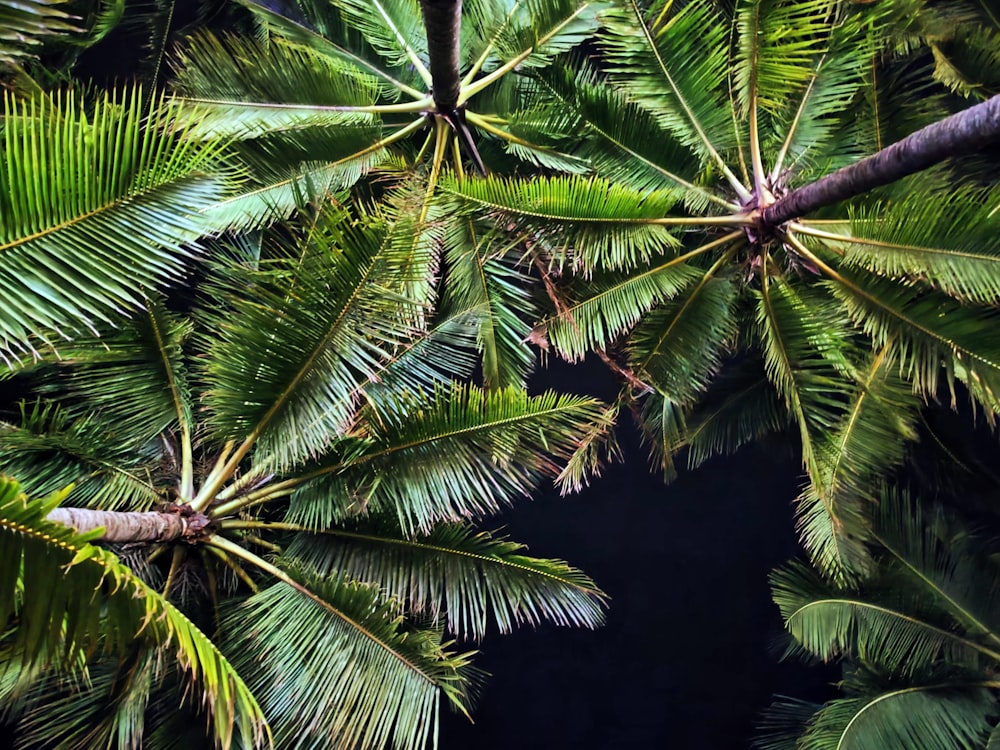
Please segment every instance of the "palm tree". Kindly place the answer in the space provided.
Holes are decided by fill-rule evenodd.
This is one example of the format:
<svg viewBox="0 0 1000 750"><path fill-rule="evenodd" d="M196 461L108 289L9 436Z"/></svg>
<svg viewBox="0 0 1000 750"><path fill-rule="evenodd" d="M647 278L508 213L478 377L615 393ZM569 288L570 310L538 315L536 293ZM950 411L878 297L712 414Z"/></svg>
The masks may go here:
<svg viewBox="0 0 1000 750"><path fill-rule="evenodd" d="M859 587L840 587L820 577L798 562L790 565L772 575L773 594L798 653L817 659L843 662L842 696L818 707L795 701L781 701L770 709L765 725L768 733L755 745L763 750L841 748L921 747L929 749L993 747L1000 737L997 721L1000 716L1000 616L996 594L1000 579L995 557L988 555L989 545L939 508L926 511L904 494L887 492L872 534L876 546L874 574Z"/></svg>
<svg viewBox="0 0 1000 750"><path fill-rule="evenodd" d="M552 305L531 338L573 362L595 351L624 377L617 406L634 410L652 451L669 476L675 454L685 448L691 465L771 431L796 430L808 482L798 502L803 542L820 568L845 580L864 573L870 561L864 543L873 478L900 462L906 442L913 439L919 404L963 388L991 420L1000 408L1000 350L989 332L1000 320L999 195L977 180L974 156L905 177L938 161L995 142L1000 125L1000 100L992 99L926 131L914 132L947 116L949 100L932 80L932 61L897 60L889 34L914 7L908 2L850 3L823 0L657 1L626 0L601 14L599 65L579 57L536 73L539 107L559 113L565 131L579 134L572 152L592 165L593 175L521 180L499 177L446 180L441 187L453 197L446 213L504 228L504 240L528 243ZM980 140L942 141L958 121Z"/></svg>
<svg viewBox="0 0 1000 750"><path fill-rule="evenodd" d="M186 133L189 138L234 138L231 154L251 178L242 192L220 204L215 215L232 228L244 228L290 213L300 192L345 190L369 176L357 189L380 191L379 184L419 176L426 199L417 207L423 240L440 249L440 208L434 198L441 175L450 173L535 171L539 168L586 170L585 162L562 153L559 146L569 134L538 101L533 73L595 32L597 1L585 0L430 2L421 5L416 0L340 1L310 0L279 4L246 0L262 31L254 37L220 36L205 32L193 35L179 55L174 83L177 100L198 111ZM534 355L523 343L538 312L517 246L487 248L478 229L466 224L442 253L443 305L477 311L484 382L491 388L524 383L534 364Z"/></svg>
<svg viewBox="0 0 1000 750"><path fill-rule="evenodd" d="M442 634L467 640L541 620L593 627L602 619L602 595L589 579L560 561L525 558L521 546L476 529L471 523L532 492L543 478L579 472L574 452L579 437L609 427L594 399L467 385L474 363L474 330L469 313L436 314L433 304L433 264L414 253L412 207L422 201L419 193L394 193L385 205L349 210L330 200L302 212L309 219L265 233L220 239L183 314L150 288L142 313L97 336L81 334L15 371L36 396L23 402L19 417L0 426L0 458L33 497L73 485L66 507L22 503L0 525L6 538L32 540L10 548L0 570L16 616L7 647L30 641L25 657L8 659L6 695L29 743L64 747L171 746L201 709L215 715L214 741L222 745L263 743L258 700L277 747L423 747L436 738L439 697L467 712L476 678L468 657ZM86 586L83 561L100 562L143 599L103 638L99 610L63 600L69 585ZM169 688L185 681L185 670L203 681L204 698L178 714ZM165 611L188 626L141 630L134 644L120 634L144 611L147 618ZM92 543L113 541L127 568ZM48 575L69 559L67 578ZM165 667L162 650L177 654L174 667ZM75 689L82 678L94 686L81 697ZM95 644L109 655L87 662ZM34 562L40 553L53 556L47 568Z"/></svg>

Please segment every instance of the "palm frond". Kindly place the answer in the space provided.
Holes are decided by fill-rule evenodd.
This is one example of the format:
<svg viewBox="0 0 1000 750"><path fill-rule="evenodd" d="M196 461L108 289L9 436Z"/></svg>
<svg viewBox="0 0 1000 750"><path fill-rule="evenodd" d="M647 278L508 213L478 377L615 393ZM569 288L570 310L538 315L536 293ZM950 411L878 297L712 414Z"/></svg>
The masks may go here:
<svg viewBox="0 0 1000 750"><path fill-rule="evenodd" d="M555 66L541 74L542 88L540 93L554 98L553 109L561 106L562 116L571 118L566 127L569 142L579 138L579 143L574 145L574 154L589 161L598 176L644 191L675 187L684 189L684 204L691 211L703 211L710 201L728 205L726 200L713 194L711 188L698 185L700 167L696 155L686 147L650 112L629 100L624 92L601 83L599 76L587 64L580 64L577 69Z"/></svg>
<svg viewBox="0 0 1000 750"><path fill-rule="evenodd" d="M603 0L527 0L518 3L504 2L502 9L496 9L506 16L505 22L497 28L490 41L495 52L484 66L484 72L490 73L497 68L515 61L519 61L519 68L544 68L559 54L570 51L592 37L599 25L599 14L606 4Z"/></svg>
<svg viewBox="0 0 1000 750"><path fill-rule="evenodd" d="M764 374L762 363L752 358L739 363L729 363L688 416L683 445L688 446L688 465L693 469L714 456L731 454L750 441L784 430L789 426L791 418L780 395Z"/></svg>
<svg viewBox="0 0 1000 750"><path fill-rule="evenodd" d="M811 482L799 499L799 527L803 543L818 566L836 577L849 577L859 566L863 567L867 556L855 535L863 531L862 516L853 505L827 491L822 449L827 435L835 431L843 421L845 404L849 402L851 389L845 375L849 370L848 348L851 333L837 324L828 301L801 293L780 277L769 279L769 265L765 259L757 316L766 369L769 379L784 399L787 410L798 427L803 463Z"/></svg>
<svg viewBox="0 0 1000 750"><path fill-rule="evenodd" d="M843 303L849 316L879 347L891 342L894 357L905 376L919 393L934 397L942 378L949 384L956 378L965 384L972 396L991 414L1000 411L1000 346L994 339L980 335L1000 323L1000 317L995 308L962 306L945 294L925 288L918 294L914 293L913 284L862 274L846 268L834 273L831 290Z"/></svg>
<svg viewBox="0 0 1000 750"><path fill-rule="evenodd" d="M594 268L619 269L634 266L661 255L679 244L668 228L657 221L667 215L677 196L673 191L639 191L597 178L559 177L521 181L491 177L480 180L442 180L442 189L452 196L454 211L482 213L516 235L521 234L540 243L556 267L570 267L584 274L592 272Z"/></svg>
<svg viewBox="0 0 1000 750"><path fill-rule="evenodd" d="M603 621L603 595L590 579L560 560L547 560L524 556L524 546L462 523L436 525L429 533L408 537L397 527L388 524L366 525L356 529L330 530L319 535L301 535L288 547L287 556L302 560L322 576L340 575L377 585L382 591L407 603L417 616L429 616L433 622L444 622L448 631L461 638L482 639L492 623L503 634L520 625L536 626L546 621L567 626L598 627Z"/></svg>
<svg viewBox="0 0 1000 750"><path fill-rule="evenodd" d="M580 361L593 349L604 350L644 319L652 308L665 303L692 286L704 272L684 262L688 255L638 268L627 276L603 273L588 281L560 289L564 297L556 315L542 322L546 335L561 356L570 361ZM641 349L644 342L635 345Z"/></svg>
<svg viewBox="0 0 1000 750"><path fill-rule="evenodd" d="M525 343L531 332L531 323L538 318L538 310L529 276L517 268L518 252L494 232L475 224L467 218L460 218L450 224L444 236L446 280L441 304L447 309L466 312L475 320L477 347L481 354L483 381L487 387L505 387L526 382L534 364L534 354Z"/></svg>
<svg viewBox="0 0 1000 750"><path fill-rule="evenodd" d="M995 713L996 707L992 694L984 687L944 681L943 683L891 689L879 694L832 701L817 713L811 726L798 745L803 750L832 750L849 746L858 750L883 750L889 747L919 747L923 750L952 750L957 747L969 748L982 747L991 726L987 717Z"/></svg>
<svg viewBox="0 0 1000 750"><path fill-rule="evenodd" d="M404 345L407 335L416 330L422 302L403 297L405 284L425 280L427 265L413 256L427 251L410 243L399 244L393 233L406 231L375 217L353 219L329 203L321 209L298 246L274 240L282 255L246 277L255 290L250 298L241 289L212 315L211 338L206 340L205 376L211 387L205 397L211 429L220 439L248 440L247 446L259 439L259 461L285 467L322 453L331 439L345 431L360 395L359 385L376 377L388 353Z"/></svg>
<svg viewBox="0 0 1000 750"><path fill-rule="evenodd" d="M58 668L71 664L80 656L98 647L121 654L137 641L169 648L199 689L198 707L211 713L213 728L222 746L228 746L236 724L243 738L251 738L255 745L263 744L266 722L254 697L235 670L213 643L167 600L119 562L113 554L88 542L89 538L59 524L46 521L44 516L66 497L65 491L40 501L29 500L15 481L0 478L0 532L6 538L0 552L0 620L5 621L14 613L18 619L16 646L21 661L8 664L9 668L29 668L43 658Z"/></svg>
<svg viewBox="0 0 1000 750"><path fill-rule="evenodd" d="M335 4L343 23L351 28L356 29L392 70L413 67L428 83L430 75L423 61L427 59L427 41L419 3L415 0L338 0Z"/></svg>
<svg viewBox="0 0 1000 750"><path fill-rule="evenodd" d="M37 374L40 389L64 405L70 419L94 420L108 430L101 443L136 450L148 441L191 423L191 398L184 370L182 347L191 334L192 325L167 311L161 299L146 299L145 309L121 324L118 329L102 336L82 336L60 347L58 354L50 354L44 359L54 365Z"/></svg>
<svg viewBox="0 0 1000 750"><path fill-rule="evenodd" d="M605 13L606 33L601 38L611 80L651 114L682 143L700 156L703 165L723 166L720 154L734 150L735 142L731 120L732 112L726 87L729 49L729 28L713 0L696 0L674 7L672 0L656 0L646 5L630 0Z"/></svg>
<svg viewBox="0 0 1000 750"><path fill-rule="evenodd" d="M425 90L419 76L407 68L393 68L365 43L361 36L342 23L342 17L335 4L321 0L295 0L291 3L280 5L259 0L240 0L240 4L246 7L263 21L270 34L281 37L288 41L373 76L380 81L382 95L393 101L402 93L418 100L424 98Z"/></svg>
<svg viewBox="0 0 1000 750"><path fill-rule="evenodd" d="M375 104L381 91L372 77L333 61L328 57L277 39L266 43L229 37L223 39L204 32L189 38L179 57L174 85L181 102L192 101L197 107L187 107L186 133L193 138L214 138L221 135L248 138L280 130L291 130L314 126L366 125L376 121L373 115L349 110L354 106Z"/></svg>
<svg viewBox="0 0 1000 750"><path fill-rule="evenodd" d="M860 268L893 278L918 279L964 302L983 305L997 305L1000 297L1000 216L990 213L998 198L993 191L977 191L952 188L943 193L910 193L892 201L856 208L851 213L851 235L842 239L823 232L823 240L844 250L843 264L851 269Z"/></svg>
<svg viewBox="0 0 1000 750"><path fill-rule="evenodd" d="M186 259L193 254L191 243L217 228L199 212L228 194L233 180L221 169L218 144L196 144L179 140L170 131L173 118L159 103L143 118L143 94L138 88L106 95L90 109L73 93L22 101L6 95L3 135L3 164L0 168L0 213L5 217L0 232L0 253L4 259L0 281L7 290L0 304L0 335L4 348L23 347L28 339L46 336L46 331L64 329L67 334L109 319L112 314L140 307L144 301L143 291L168 285L184 272Z"/></svg>
<svg viewBox="0 0 1000 750"><path fill-rule="evenodd" d="M676 297L662 304L644 317L629 340L629 361L640 378L677 403L690 404L705 390L720 370L724 356L732 346L736 333L737 320L734 311L738 288L731 279L714 277L717 266L705 271L700 269Z"/></svg>
<svg viewBox="0 0 1000 750"><path fill-rule="evenodd" d="M947 621L914 606L913 600L907 602L905 593L883 592L880 597L832 587L800 563L794 563L775 572L771 577L773 597L781 612L787 629L807 652L825 661L847 656L864 658L866 663L879 666L887 672L906 676L920 674L939 660L975 669L995 661L997 652L961 631L954 630Z"/></svg>
<svg viewBox="0 0 1000 750"><path fill-rule="evenodd" d="M0 458L5 472L18 475L25 488L33 494L46 495L74 484L74 501L79 505L109 509L145 510L162 499L156 488L155 473L158 469L158 459L140 444L116 440L108 424L97 415L74 415L55 405L38 402L30 405L21 403L19 423L0 423Z"/></svg>
<svg viewBox="0 0 1000 750"><path fill-rule="evenodd" d="M403 629L399 604L383 598L375 588L330 578L321 578L304 569L290 572L292 583L280 582L261 591L230 612L223 625L230 636L225 645L238 669L253 675L249 681L272 723L277 747L306 743L329 748L392 747L402 750L422 750L437 736L440 696L464 709L469 656L452 652L434 631Z"/></svg>
<svg viewBox="0 0 1000 750"><path fill-rule="evenodd" d="M805 88L813 77L816 58L828 50L830 32L838 23L838 3L834 0L742 0L736 9L735 20L739 36L738 51L735 62L735 81L739 107L744 116L753 105L772 112L786 107L791 96Z"/></svg>
<svg viewBox="0 0 1000 750"><path fill-rule="evenodd" d="M33 49L48 39L61 36L79 30L74 24L75 18L58 7L66 4L64 0L0 0L0 68L13 65L32 55Z"/></svg>
<svg viewBox="0 0 1000 750"><path fill-rule="evenodd" d="M313 477L293 494L288 519L322 531L339 518L371 512L394 517L407 532L428 531L436 524L493 515L518 497L530 495L543 478L557 475L582 438L596 424L608 427L601 404L594 399L548 393L530 398L523 390L511 388L488 391L456 384L450 389L440 388L431 396L412 394L406 401L406 408L387 409L370 419L368 442L356 455L318 467L305 467L306 477Z"/></svg>

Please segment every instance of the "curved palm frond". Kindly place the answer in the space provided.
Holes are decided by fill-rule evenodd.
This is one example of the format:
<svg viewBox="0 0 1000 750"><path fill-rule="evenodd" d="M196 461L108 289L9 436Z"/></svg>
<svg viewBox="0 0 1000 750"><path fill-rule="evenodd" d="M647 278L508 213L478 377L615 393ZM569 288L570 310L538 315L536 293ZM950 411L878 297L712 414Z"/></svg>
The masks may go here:
<svg viewBox="0 0 1000 750"><path fill-rule="evenodd" d="M523 555L524 546L462 523L437 525L426 534L407 536L396 526L367 524L356 529L331 530L315 535L299 535L286 551L289 557L301 560L322 575L342 575L377 585L383 592L408 603L415 613L445 624L448 631L461 638L481 640L493 624L502 634L519 625L537 626L543 622L594 628L603 623L603 595L592 580L562 561L533 558Z"/></svg>
<svg viewBox="0 0 1000 750"><path fill-rule="evenodd" d="M249 682L270 720L278 747L307 740L328 748L387 747L420 750L436 737L441 695L462 710L466 710L470 655L452 652L437 632L402 627L400 605L381 596L377 589L335 578L321 578L305 568L288 572L284 580L258 592L230 612L223 624L228 635L225 646L237 668L253 675Z"/></svg>
<svg viewBox="0 0 1000 750"><path fill-rule="evenodd" d="M631 99L649 111L687 147L699 155L703 165L723 169L735 189L747 192L722 160L721 154L735 149L731 104L726 89L729 58L729 31L715 3L710 0L696 0L674 7L672 0L658 0L645 7L636 0L631 0L611 10L605 16L606 33L600 37L612 82L629 94Z"/></svg>
<svg viewBox="0 0 1000 750"><path fill-rule="evenodd" d="M19 660L7 662L7 669L20 669L30 677L32 668L44 660L62 669L71 668L80 656L100 646L110 652L124 652L137 640L170 649L201 692L198 708L209 712L214 730L224 746L228 746L237 723L241 735L258 745L263 742L266 723L256 700L232 666L207 637L167 599L147 585L111 553L88 542L89 538L44 518L67 495L65 491L41 501L30 501L16 482L0 478L0 530L5 538L0 554L2 585L0 592L0 620L6 621L14 613L20 621L14 646ZM100 596L104 607L93 606L94 596Z"/></svg>
<svg viewBox="0 0 1000 750"><path fill-rule="evenodd" d="M654 193L627 188L603 179L567 177L518 181L496 177L479 180L442 180L442 188L454 197L454 211L480 212L512 233L541 243L553 266L573 268L585 275L597 268L622 269L658 256L680 244L663 220L678 197L675 191L662 190Z"/></svg>
<svg viewBox="0 0 1000 750"><path fill-rule="evenodd" d="M404 296L405 285L425 280L427 263L417 256L427 251L411 241L400 243L396 232L405 233L409 226L389 225L376 217L353 219L342 210L328 204L321 208L303 240L305 247L275 245L282 255L246 276L255 293L249 298L241 288L210 317L209 328L222 332L206 342L205 376L210 385L206 400L211 428L221 439L245 440L244 454L259 440L258 461L286 468L322 452L332 438L344 432L359 401L362 382L376 379L384 356L405 344L407 335L417 330L424 301Z"/></svg>
<svg viewBox="0 0 1000 750"><path fill-rule="evenodd" d="M518 267L519 255L516 247L504 242L491 231L464 218L452 221L444 236L444 260L447 282L444 287L442 304L447 309L466 312L475 321L477 346L481 354L483 381L487 387L505 387L526 382L534 364L533 352L524 344L531 333L531 323L538 315L530 278Z"/></svg>
<svg viewBox="0 0 1000 750"><path fill-rule="evenodd" d="M73 93L23 101L5 96L3 163L0 169L0 251L3 287L7 290L0 304L0 340L6 350L31 348L33 339L51 343L49 331L71 333L110 321L110 316L144 305L144 291L162 287L182 276L196 240L218 228L200 212L228 194L234 182L220 165L218 143L198 144L180 140L171 132L174 119L160 103L144 118L142 91L137 88L105 95L91 109Z"/></svg>
<svg viewBox="0 0 1000 750"><path fill-rule="evenodd" d="M404 530L428 532L435 524L491 516L519 496L529 495L543 477L557 475L576 448L579 435L593 425L609 426L601 404L594 399L548 393L530 398L523 390L512 388L485 391L479 388L454 384L450 389L438 388L433 395L414 394L405 399L406 406L369 416L368 442L344 460L333 459L326 465L305 467L291 502L288 519L322 531L339 519L373 512L395 518Z"/></svg>
<svg viewBox="0 0 1000 750"><path fill-rule="evenodd" d="M859 750L881 750L888 747L916 746L930 750L951 750L957 747L980 747L993 725L987 717L996 713L995 700L985 685L969 684L958 681L901 688L874 695L832 701L818 712L797 746L803 750L832 750L849 747Z"/></svg>
<svg viewBox="0 0 1000 750"><path fill-rule="evenodd" d="M50 403L36 402L30 405L22 403L18 423L0 423L0 459L6 472L18 474L24 487L34 495L48 495L70 485L74 486L74 501L84 506L108 509L145 510L162 499L156 486L157 459L131 441L116 440L107 423L97 415L73 415L65 409Z"/></svg>

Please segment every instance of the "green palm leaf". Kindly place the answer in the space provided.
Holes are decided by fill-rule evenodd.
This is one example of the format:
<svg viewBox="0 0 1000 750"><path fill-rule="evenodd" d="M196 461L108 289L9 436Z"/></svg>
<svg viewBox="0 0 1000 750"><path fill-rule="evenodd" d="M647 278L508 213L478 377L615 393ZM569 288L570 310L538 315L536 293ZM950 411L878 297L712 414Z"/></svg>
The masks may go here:
<svg viewBox="0 0 1000 750"><path fill-rule="evenodd" d="M908 600L905 593L882 592L873 597L853 591L833 588L801 564L794 563L772 574L772 592L789 632L807 652L823 660L829 660L845 655L860 658L885 670L908 675L919 674L941 660L974 668L996 661L998 653L975 638L955 629L938 613L914 609L912 597Z"/></svg>
<svg viewBox="0 0 1000 750"><path fill-rule="evenodd" d="M732 363L726 367L687 418L687 430L682 444L688 447L688 465L692 468L700 465L713 456L731 454L750 441L787 429L790 423L790 416L782 398L766 377L760 360L749 359L741 363Z"/></svg>
<svg viewBox="0 0 1000 750"><path fill-rule="evenodd" d="M407 334L417 328L422 301L403 297L404 285L426 279L425 264L413 256L426 251L408 244L400 244L394 232L406 232L409 226L398 228L372 216L357 223L329 204L321 210L305 238L305 248L275 246L284 256L249 274L246 282L253 285L255 295L248 297L241 291L213 315L208 328L219 331L206 341L205 377L211 385L205 399L213 432L222 439L243 439L247 449L260 438L259 461L285 467L322 452L331 439L344 431L355 408L361 382L376 378L388 353L403 345Z"/></svg>
<svg viewBox="0 0 1000 750"><path fill-rule="evenodd" d="M803 750L834 750L838 748L850 748L854 750L883 750L890 747L918 747L922 750L950 750L981 747L991 726L986 717L995 712L995 702L990 692L980 686L946 682L941 684L923 685L887 691L881 694L833 701L818 712L811 726L797 746Z"/></svg>
<svg viewBox="0 0 1000 750"><path fill-rule="evenodd" d="M886 203L858 208L852 212L851 236L842 238L820 232L826 242L843 250L845 266L854 269L864 269L893 278L907 277L926 281L934 287L964 302L995 306L1000 300L1000 216L990 210L998 203L994 192L949 189L946 193L911 193Z"/></svg>
<svg viewBox="0 0 1000 750"><path fill-rule="evenodd" d="M403 750L424 748L438 734L439 700L443 694L451 703L465 710L468 655L452 653L433 631L403 629L398 603L384 600L374 588L330 578L324 579L304 570L293 572L288 582L277 583L250 597L226 617L225 628L231 634L226 647L238 668L254 676L249 681L270 719L278 747L305 744L330 748L393 747Z"/></svg>
<svg viewBox="0 0 1000 750"><path fill-rule="evenodd" d="M181 666L201 690L199 706L211 714L213 727L223 746L228 746L238 723L240 735L260 745L266 725L257 702L232 666L205 635L159 593L148 586L114 556L68 528L45 520L45 516L67 495L64 491L41 501L29 501L16 482L0 479L0 531L6 539L0 550L0 620L6 621L13 614L20 619L15 647L20 656L20 668L27 671L42 658L61 668L71 667L78 657L98 647L121 653L137 640L172 650ZM103 606L95 606L94 597L98 595Z"/></svg>
<svg viewBox="0 0 1000 750"><path fill-rule="evenodd" d="M55 405L38 402L32 405L21 404L19 423L0 423L0 460L5 471L19 475L25 488L33 494L47 495L74 484L74 502L87 507L109 509L145 510L162 499L154 481L158 460L135 442L118 440L108 423L95 414L75 415Z"/></svg>
<svg viewBox="0 0 1000 750"><path fill-rule="evenodd" d="M919 392L934 395L942 376L949 382L956 377L964 383L972 396L991 412L1000 411L1000 349L992 338L980 335L1000 322L994 308L961 306L942 293L929 290L915 296L911 285L849 271L845 269L834 276L833 293L842 300L850 317L880 346L891 340L899 365Z"/></svg>
<svg viewBox="0 0 1000 750"><path fill-rule="evenodd" d="M711 163L727 172L734 187L739 183L722 161L721 154L735 149L732 109L726 87L728 62L728 29L712 0L696 0L674 7L672 0L657 0L647 5L631 0L605 14L607 32L601 39L607 58L611 80L651 113L682 143L700 156L703 165Z"/></svg>
<svg viewBox="0 0 1000 750"><path fill-rule="evenodd" d="M266 43L229 37L222 39L208 33L201 33L189 38L182 52L174 85L181 101L194 100L198 108L189 112L186 133L195 138L214 138L221 135L248 138L282 130L291 130L314 126L338 126L376 123L375 115L350 110L354 107L377 103L380 91L376 80L328 57L277 38Z"/></svg>
<svg viewBox="0 0 1000 750"><path fill-rule="evenodd" d="M334 3L323 0L296 0L291 4L279 6L256 0L239 1L262 20L270 32L288 41L380 79L383 96L394 99L402 92L418 100L424 98L423 83L413 70L392 68L373 50L364 43L360 35L347 30Z"/></svg>
<svg viewBox="0 0 1000 750"><path fill-rule="evenodd" d="M342 575L377 585L384 592L408 603L417 615L427 615L435 622L445 622L448 631L462 638L483 639L491 622L504 634L519 625L537 626L543 622L594 628L603 622L602 594L589 578L561 561L526 557L523 546L475 529L467 524L436 525L429 533L408 537L397 528L385 524L297 537L286 553L291 557L299 558L322 575Z"/></svg>
<svg viewBox="0 0 1000 750"><path fill-rule="evenodd" d="M488 387L504 387L525 382L534 364L534 354L524 343L531 333L531 321L537 318L538 312L528 275L517 267L519 252L487 230L482 232L469 219L459 219L453 223L444 237L445 249L444 258L447 276L442 302L445 308L464 311L474 317L477 328L477 347L481 353L483 381Z"/></svg>
<svg viewBox="0 0 1000 750"><path fill-rule="evenodd" d="M649 313L638 326L629 342L629 360L640 378L677 403L690 404L703 392L718 373L727 350L731 348L736 334L734 310L738 289L732 280L713 276L717 266L706 271L699 270L697 275L678 296Z"/></svg>
<svg viewBox="0 0 1000 750"><path fill-rule="evenodd" d="M530 494L543 477L557 475L576 448L578 436L594 425L608 426L599 402L592 399L548 393L533 397L515 388L487 391L471 386L453 385L451 389L438 388L432 397L414 393L399 407L371 416L367 443L354 455L316 467L306 467L303 478L309 480L293 494L288 519L323 531L338 519L368 511L394 517L409 534L416 530L427 532L440 521L457 521L494 514L518 497Z"/></svg>
<svg viewBox="0 0 1000 750"><path fill-rule="evenodd" d="M638 191L605 180L570 177L517 181L491 177L483 180L442 181L442 188L455 197L454 210L467 212L473 210L481 212L516 235L522 234L540 242L553 259L553 265L570 267L589 274L594 268L621 269L650 259L677 245L678 241L660 219L667 215L677 196L673 191Z"/></svg>
<svg viewBox="0 0 1000 750"><path fill-rule="evenodd" d="M74 94L24 101L5 96L3 164L0 168L0 254L3 258L1 281L6 291L0 306L0 337L8 349L35 337L46 338L46 330L65 328L67 334L109 319L112 313L135 309L144 303L143 289L154 289L177 279L192 253L191 243L217 228L199 212L226 196L233 182L220 168L217 145L179 141L171 131L174 120L158 103L144 119L142 91L133 89L120 94L106 94L90 111Z"/></svg>
<svg viewBox="0 0 1000 750"><path fill-rule="evenodd" d="M828 37L839 20L836 0L742 0L738 5L735 18L739 39L738 52L734 68L738 102L741 112L745 114L755 105L769 111L776 111L786 106L788 98L806 87L814 75L814 63L817 57L827 50Z"/></svg>

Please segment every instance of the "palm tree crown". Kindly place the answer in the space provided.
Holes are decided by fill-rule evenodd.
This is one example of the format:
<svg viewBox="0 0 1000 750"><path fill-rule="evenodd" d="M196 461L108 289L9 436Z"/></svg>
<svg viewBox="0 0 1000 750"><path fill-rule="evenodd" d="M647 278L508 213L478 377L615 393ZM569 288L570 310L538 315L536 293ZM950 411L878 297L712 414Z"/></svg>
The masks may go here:
<svg viewBox="0 0 1000 750"><path fill-rule="evenodd" d="M802 539L822 569L847 578L865 571L867 556L863 545L871 479L902 459L903 444L913 438L918 405L959 382L988 416L1000 409L1000 339L980 334L999 324L1000 254L996 190L974 180L975 170L941 167L875 190L812 202L805 214L780 215L802 188L827 186L821 179L946 114L944 96L935 93L927 67L893 60L888 33L909 4L773 0L650 2L621 2L601 14L599 66L579 57L538 74L540 94L578 136L573 153L591 163L594 174L522 181L499 177L447 181L454 213L484 217L528 243L545 276L552 309L533 334L570 361L597 350L625 377L619 405L632 404L653 452L669 473L674 453L685 447L692 464L767 432L795 425L809 482L799 501ZM996 99L970 115L995 125Z"/></svg>

